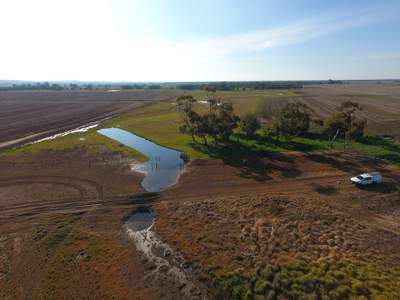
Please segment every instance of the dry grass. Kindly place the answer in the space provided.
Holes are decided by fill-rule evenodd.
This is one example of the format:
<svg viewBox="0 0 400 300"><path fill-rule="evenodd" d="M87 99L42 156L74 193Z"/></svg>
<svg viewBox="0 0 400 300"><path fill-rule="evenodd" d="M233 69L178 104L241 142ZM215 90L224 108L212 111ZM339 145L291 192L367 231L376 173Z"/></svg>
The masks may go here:
<svg viewBox="0 0 400 300"><path fill-rule="evenodd" d="M400 212L400 196L397 191L398 175L385 173L386 185L359 190L348 182L349 175L339 175L362 168L368 168L367 159L357 161L342 156L340 162L332 157L320 155L318 160L315 154L310 156L297 157L291 167L299 168L298 174L289 180L280 172L290 161L290 155L280 157L281 164L271 158L278 172L271 172L270 177L258 184L250 185L248 175L240 181L237 174L228 176L226 167L221 166L213 172L208 167L207 183L197 178L203 174L198 167L193 175L188 174L181 180L185 184L175 192L171 191L167 201L157 204L157 230L161 236L184 254L196 266L202 270L205 278L214 282L215 291L218 296L227 295L241 299L280 299L278 295L284 298L309 299L319 293L322 299L351 299L359 297L383 297L392 300L400 295L399 277L400 247L400 222L396 218ZM209 193L202 196L195 193L206 189ZM226 182L218 181L218 175L223 175ZM307 182L300 178L311 178ZM314 177L323 174L322 178Z"/></svg>

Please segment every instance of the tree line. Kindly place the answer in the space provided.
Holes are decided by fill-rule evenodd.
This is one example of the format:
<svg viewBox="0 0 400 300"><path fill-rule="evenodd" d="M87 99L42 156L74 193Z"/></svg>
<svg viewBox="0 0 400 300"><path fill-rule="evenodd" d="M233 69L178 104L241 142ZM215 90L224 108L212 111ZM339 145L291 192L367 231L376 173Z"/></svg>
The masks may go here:
<svg viewBox="0 0 400 300"><path fill-rule="evenodd" d="M175 88L186 90L195 90L204 89L211 86L213 88L222 91L247 90L245 89L258 90L281 89L300 89L304 86L299 82L269 82L253 81L248 82L224 82L202 83L192 83L178 84Z"/></svg>
<svg viewBox="0 0 400 300"><path fill-rule="evenodd" d="M339 81L329 80L327 81L255 81L233 82L192 83L134 83L124 82L118 83L96 82L40 82L18 83L0 86L0 91L17 90L101 90L118 89L122 90L145 89L155 90L156 89L172 89L195 90L199 90L209 88L222 91L247 90L260 90L283 89L301 89L304 85L315 84L339 84L344 82Z"/></svg>
<svg viewBox="0 0 400 300"><path fill-rule="evenodd" d="M142 90L146 89L151 90L161 89L164 87L160 84L142 84L138 83L134 84L114 84L92 83L58 83L40 82L35 83L30 83L14 84L0 87L0 91L27 91L48 90L52 91L71 90L105 90L103 91L112 90L133 90L137 89Z"/></svg>
<svg viewBox="0 0 400 300"><path fill-rule="evenodd" d="M342 84L342 81L332 80L330 79L326 81L247 81L223 82L201 83L191 83L177 84L175 88L186 90L195 90L204 89L211 86L213 88L222 91L247 90L245 89L256 90L262 90L285 89L301 89L304 85L317 84Z"/></svg>
<svg viewBox="0 0 400 300"><path fill-rule="evenodd" d="M261 134L262 124L259 117L255 114L247 114L241 118L234 114L232 103L226 102L222 102L211 95L207 99L209 106L208 112L201 114L193 110L193 104L197 101L192 95L183 95L177 99L177 106L184 114L183 122L180 127L180 132L191 136L193 141L197 143L197 138L204 144L208 146L208 140L212 140L217 143L229 142L231 136L236 129L248 138L253 138L257 135L263 134L272 138L289 140L295 137L305 137L310 136L312 126L321 128L320 135L329 140L332 147L337 138L348 140L356 139L363 136L367 121L356 116L356 112L362 110L358 103L350 101L343 102L332 116L323 121L314 117L314 113L312 109L304 103L300 102L290 102L286 104L281 108L271 113L268 119L270 120L265 129Z"/></svg>

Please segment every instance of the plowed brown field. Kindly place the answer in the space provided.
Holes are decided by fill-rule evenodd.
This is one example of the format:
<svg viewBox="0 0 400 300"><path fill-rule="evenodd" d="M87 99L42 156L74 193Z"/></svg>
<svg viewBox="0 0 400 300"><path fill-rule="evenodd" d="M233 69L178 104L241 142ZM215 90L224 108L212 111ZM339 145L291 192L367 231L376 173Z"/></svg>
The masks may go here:
<svg viewBox="0 0 400 300"><path fill-rule="evenodd" d="M98 91L34 91L30 92L26 91L20 92L13 91L7 92L0 92L0 149L10 147L46 136L76 128L83 125L109 117L118 115L122 113L145 105L153 101L165 100L170 99L177 95L175 90L145 91L139 91L104 92Z"/></svg>

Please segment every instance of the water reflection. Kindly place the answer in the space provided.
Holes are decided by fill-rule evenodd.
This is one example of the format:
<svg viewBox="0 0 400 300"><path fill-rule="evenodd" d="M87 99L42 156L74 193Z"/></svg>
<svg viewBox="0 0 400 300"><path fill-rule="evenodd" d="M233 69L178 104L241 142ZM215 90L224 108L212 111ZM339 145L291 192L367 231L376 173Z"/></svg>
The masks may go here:
<svg viewBox="0 0 400 300"><path fill-rule="evenodd" d="M150 159L144 163L134 166L135 170L146 174L146 175L142 182L142 185L145 190L151 192L158 192L176 183L180 174L183 170L185 165L184 156L181 152L158 145L150 141L124 130L117 128L108 128L98 130L98 133L113 139L142 153Z"/></svg>

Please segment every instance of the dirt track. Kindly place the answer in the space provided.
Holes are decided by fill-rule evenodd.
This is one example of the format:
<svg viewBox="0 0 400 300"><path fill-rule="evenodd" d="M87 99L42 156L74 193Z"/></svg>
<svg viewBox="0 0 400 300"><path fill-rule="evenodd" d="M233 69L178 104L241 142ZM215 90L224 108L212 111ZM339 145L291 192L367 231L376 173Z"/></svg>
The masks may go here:
<svg viewBox="0 0 400 300"><path fill-rule="evenodd" d="M10 147L46 136L76 128L83 125L106 118L111 117L147 104L153 101L165 100L173 98L177 92L173 90L161 90L159 91L137 91L109 92L87 91L49 91L19 92L0 92L0 126L2 129L0 133L0 149Z"/></svg>

